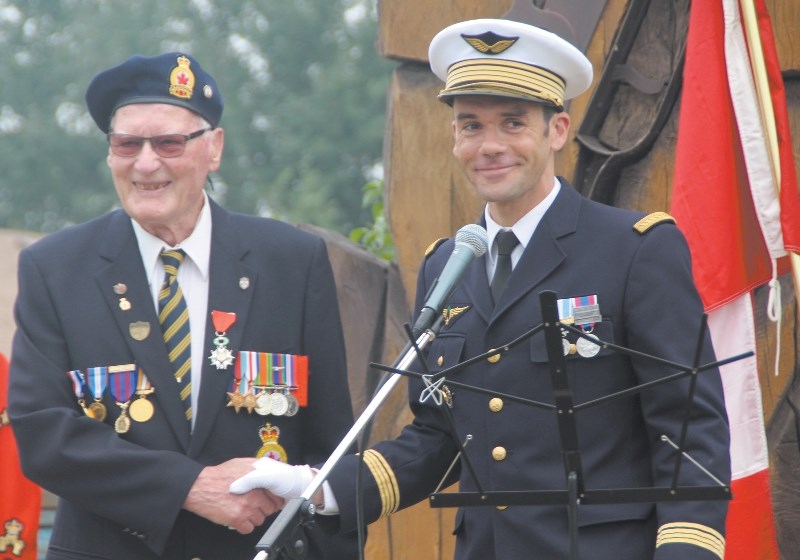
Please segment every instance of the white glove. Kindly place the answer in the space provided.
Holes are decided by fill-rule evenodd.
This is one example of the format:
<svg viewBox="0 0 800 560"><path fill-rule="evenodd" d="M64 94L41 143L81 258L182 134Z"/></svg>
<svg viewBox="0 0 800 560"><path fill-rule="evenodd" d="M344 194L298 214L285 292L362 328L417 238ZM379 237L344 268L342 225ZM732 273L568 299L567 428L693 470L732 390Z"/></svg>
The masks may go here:
<svg viewBox="0 0 800 560"><path fill-rule="evenodd" d="M285 499L299 498L315 476L309 465L290 465L265 457L253 463L254 470L248 473L231 483L229 491L235 494L243 494L255 488L263 488L269 490L272 494Z"/></svg>

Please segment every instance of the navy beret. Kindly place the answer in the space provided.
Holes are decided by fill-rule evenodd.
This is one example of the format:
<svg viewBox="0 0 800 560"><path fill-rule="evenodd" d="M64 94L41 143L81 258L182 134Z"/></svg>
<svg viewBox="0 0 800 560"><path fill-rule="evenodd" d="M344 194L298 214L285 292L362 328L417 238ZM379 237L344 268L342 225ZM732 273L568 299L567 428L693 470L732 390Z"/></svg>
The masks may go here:
<svg viewBox="0 0 800 560"><path fill-rule="evenodd" d="M203 117L214 127L218 125L223 109L223 100L216 83L212 76L204 71L199 63L191 55L174 52L151 57L135 55L118 65L98 73L89 84L86 94L86 103L91 116L102 131L108 134L111 118L116 110L125 105L143 103L164 103L184 107Z"/></svg>

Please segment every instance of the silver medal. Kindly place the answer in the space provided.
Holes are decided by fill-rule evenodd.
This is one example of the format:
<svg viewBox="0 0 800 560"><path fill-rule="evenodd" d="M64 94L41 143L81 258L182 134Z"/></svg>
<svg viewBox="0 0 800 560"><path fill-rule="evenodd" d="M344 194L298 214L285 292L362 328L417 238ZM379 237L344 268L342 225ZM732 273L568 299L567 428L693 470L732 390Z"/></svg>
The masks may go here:
<svg viewBox="0 0 800 560"><path fill-rule="evenodd" d="M601 349L601 346L581 336L577 341L576 345L578 354L585 358L590 358L596 356ZM600 340L595 335L589 334L587 336L595 340Z"/></svg>
<svg viewBox="0 0 800 560"><path fill-rule="evenodd" d="M264 416L269 415L272 411L272 402L269 394L265 392L261 392L256 399L256 403L255 412L260 415Z"/></svg>
<svg viewBox="0 0 800 560"><path fill-rule="evenodd" d="M279 392L275 392L270 395L270 399L271 413L277 416L281 416L285 414L288 410L288 401L285 395Z"/></svg>

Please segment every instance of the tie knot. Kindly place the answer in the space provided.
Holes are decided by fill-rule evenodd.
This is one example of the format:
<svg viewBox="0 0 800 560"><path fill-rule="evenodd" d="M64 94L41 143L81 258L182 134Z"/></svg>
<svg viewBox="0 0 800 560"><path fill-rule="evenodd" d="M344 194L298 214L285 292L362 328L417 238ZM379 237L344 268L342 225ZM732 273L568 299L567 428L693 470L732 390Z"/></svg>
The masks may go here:
<svg viewBox="0 0 800 560"><path fill-rule="evenodd" d="M180 249L176 250L169 250L163 251L160 255L160 257L164 266L165 274L171 277L176 277L178 269L185 256L185 252Z"/></svg>
<svg viewBox="0 0 800 560"><path fill-rule="evenodd" d="M495 240L498 250L498 255L502 255L507 256L511 254L514 249L520 242L512 230L500 230L497 234Z"/></svg>

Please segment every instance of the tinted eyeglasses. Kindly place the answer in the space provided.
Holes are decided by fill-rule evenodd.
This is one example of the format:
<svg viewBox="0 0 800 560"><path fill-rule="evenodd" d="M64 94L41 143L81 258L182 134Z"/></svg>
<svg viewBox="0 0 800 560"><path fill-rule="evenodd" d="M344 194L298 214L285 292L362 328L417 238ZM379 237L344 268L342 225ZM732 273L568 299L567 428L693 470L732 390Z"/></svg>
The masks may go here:
<svg viewBox="0 0 800 560"><path fill-rule="evenodd" d="M145 142L149 142L153 150L160 156L166 158L174 158L183 154L187 142L202 135L211 129L205 128L186 135L182 134L168 134L149 137L144 137L120 133L109 133L107 137L111 152L119 157L134 157L140 153Z"/></svg>

